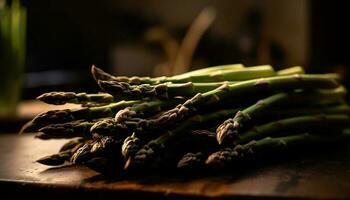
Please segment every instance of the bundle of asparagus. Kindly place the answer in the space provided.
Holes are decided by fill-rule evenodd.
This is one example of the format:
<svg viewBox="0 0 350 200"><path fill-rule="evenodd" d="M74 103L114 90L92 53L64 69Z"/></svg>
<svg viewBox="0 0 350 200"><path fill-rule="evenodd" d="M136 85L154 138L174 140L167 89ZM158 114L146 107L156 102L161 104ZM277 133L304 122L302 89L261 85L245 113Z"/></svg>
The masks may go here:
<svg viewBox="0 0 350 200"><path fill-rule="evenodd" d="M209 167L220 168L227 168L257 155L268 155L277 149L297 150L301 146L311 148L317 145L329 145L350 141L350 108L346 101L347 91L341 84L337 74L305 74L303 68L298 66L276 71L269 65L246 67L239 64L205 68L170 77L117 77L107 73L92 65L92 74L102 92L94 94L67 92L52 92L41 95L37 98L46 103L57 105L68 103L81 104L79 109L54 110L40 114L23 127L22 132L37 131L36 137L42 139L73 138L62 147L58 153L41 158L37 162L47 165L61 165L67 162L81 164L99 172L113 174L142 172L163 168L188 170L205 169ZM328 128L332 128L332 132L325 132Z"/></svg>

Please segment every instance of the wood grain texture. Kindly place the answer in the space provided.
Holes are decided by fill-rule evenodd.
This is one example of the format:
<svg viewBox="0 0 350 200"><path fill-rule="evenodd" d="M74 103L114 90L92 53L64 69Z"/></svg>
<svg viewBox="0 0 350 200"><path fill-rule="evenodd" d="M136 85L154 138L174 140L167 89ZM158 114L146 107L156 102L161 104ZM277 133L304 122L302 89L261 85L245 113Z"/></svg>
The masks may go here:
<svg viewBox="0 0 350 200"><path fill-rule="evenodd" d="M329 199L350 199L350 147L340 148L336 151L308 154L297 156L290 159L276 160L272 162L248 167L237 172L224 175L208 175L194 178L178 177L149 177L114 179L102 176L93 171L81 166L68 165L60 167L47 167L34 162L37 158L51 153L55 153L66 140L53 140L43 141L36 139L32 135L2 134L0 138L0 187L4 191L3 196L7 197L22 194L34 195L38 198L63 199L67 197L83 197L87 199L114 197L124 198L163 199L228 199L234 197L239 199L272 198Z"/></svg>

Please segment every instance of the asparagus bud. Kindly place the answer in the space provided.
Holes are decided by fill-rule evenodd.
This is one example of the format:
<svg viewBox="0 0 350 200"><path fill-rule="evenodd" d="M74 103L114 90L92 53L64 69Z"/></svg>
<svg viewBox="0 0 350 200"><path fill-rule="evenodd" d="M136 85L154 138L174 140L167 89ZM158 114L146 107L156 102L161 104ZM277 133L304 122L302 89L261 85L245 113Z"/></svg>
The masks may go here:
<svg viewBox="0 0 350 200"><path fill-rule="evenodd" d="M142 144L139 138L137 137L136 136L134 132L132 135L127 137L123 143L121 151L122 154L126 159L130 157L130 156L134 156L139 149L141 148L141 144Z"/></svg>
<svg viewBox="0 0 350 200"><path fill-rule="evenodd" d="M198 152L196 153L186 153L180 160L177 165L177 168L182 169L188 169L188 170L192 169L196 169L202 166L203 162L204 154L203 156L202 152Z"/></svg>

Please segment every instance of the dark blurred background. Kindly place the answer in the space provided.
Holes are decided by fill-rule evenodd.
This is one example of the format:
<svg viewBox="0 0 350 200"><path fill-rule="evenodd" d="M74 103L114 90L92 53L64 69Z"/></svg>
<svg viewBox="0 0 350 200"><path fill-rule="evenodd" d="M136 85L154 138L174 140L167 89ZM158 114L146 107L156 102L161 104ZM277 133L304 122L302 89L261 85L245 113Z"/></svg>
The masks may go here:
<svg viewBox="0 0 350 200"><path fill-rule="evenodd" d="M247 65L271 64L277 69L290 66L301 65L305 67L308 72L339 72L347 78L350 60L350 52L348 48L350 44L348 1L284 0L222 0L218 1L210 0L179 0L175 1L153 0L138 1L134 0L123 1L119 0L59 0L28 0L21 3L27 10L26 58L22 97L26 99L34 98L43 92L54 90L85 91L98 91L90 74L90 68L92 63L109 72L120 75L161 75L154 67L167 61L167 55L163 45L164 37L158 35L165 35L172 41L180 44L194 20L204 8L210 6L215 9L217 15L215 19L201 37L194 53L190 69L230 63L240 63Z"/></svg>

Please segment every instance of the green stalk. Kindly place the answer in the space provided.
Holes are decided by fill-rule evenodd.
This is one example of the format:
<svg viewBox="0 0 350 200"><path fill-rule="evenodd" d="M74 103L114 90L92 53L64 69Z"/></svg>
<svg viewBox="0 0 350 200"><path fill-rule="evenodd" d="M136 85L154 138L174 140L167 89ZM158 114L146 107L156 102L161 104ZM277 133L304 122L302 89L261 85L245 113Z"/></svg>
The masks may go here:
<svg viewBox="0 0 350 200"><path fill-rule="evenodd" d="M336 129L340 129L349 127L350 122L350 118L348 115L340 114L328 114L326 115L323 114L319 115L312 115L293 117L275 121L258 126L257 126L252 129L242 133L233 141L233 145L243 144L248 142L252 140L255 140L274 135L284 133L303 132L319 130L325 129L329 129L333 130Z"/></svg>
<svg viewBox="0 0 350 200"><path fill-rule="evenodd" d="M279 118L287 118L300 116L307 115L331 114L341 114L350 115L350 109L349 105L345 104L340 104L338 105L333 105L327 106L321 107L323 106L309 107L311 106L303 107L296 107L272 109L265 115L263 115L267 118L272 118L270 117Z"/></svg>
<svg viewBox="0 0 350 200"><path fill-rule="evenodd" d="M37 99L48 104L61 105L68 103L78 104L95 103L110 103L115 102L115 100L112 95L106 93L90 94L83 93L65 92L48 92L50 93L45 93L36 98Z"/></svg>
<svg viewBox="0 0 350 200"><path fill-rule="evenodd" d="M244 159L250 158L262 153L280 151L284 149L298 149L303 146L311 148L315 145L329 144L348 141L350 138L350 131L343 131L343 133L334 135L313 135L308 133L296 135L288 136L273 138L268 137L260 140L254 140L246 144L240 145L233 148L226 148L212 154L207 158L206 163L209 166L215 168L221 168L233 166L240 163Z"/></svg>

